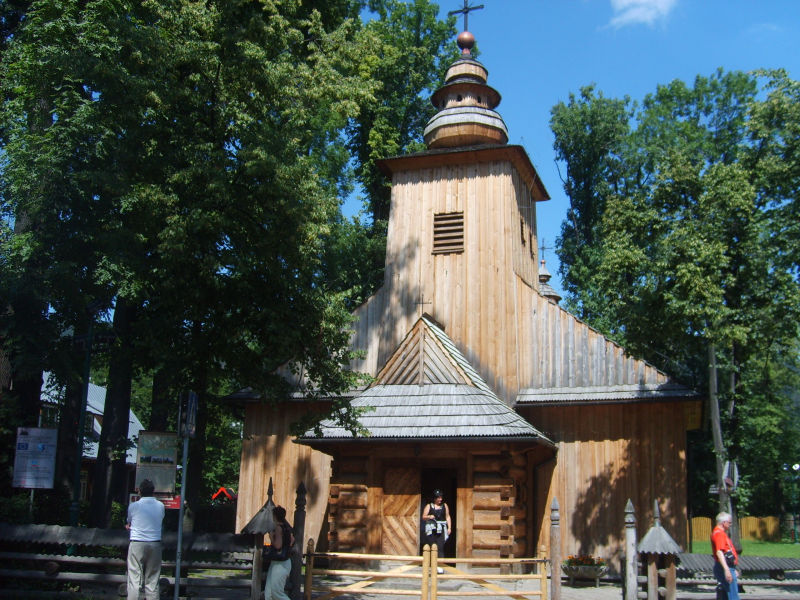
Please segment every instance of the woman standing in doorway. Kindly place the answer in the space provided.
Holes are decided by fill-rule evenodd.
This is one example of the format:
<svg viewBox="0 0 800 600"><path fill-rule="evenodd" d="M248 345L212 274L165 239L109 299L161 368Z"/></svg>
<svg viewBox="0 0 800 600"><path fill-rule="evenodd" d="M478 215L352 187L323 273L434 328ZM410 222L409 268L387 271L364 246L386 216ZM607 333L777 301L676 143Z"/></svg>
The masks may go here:
<svg viewBox="0 0 800 600"><path fill-rule="evenodd" d="M425 528L425 543L431 545L436 544L439 557L444 557L444 545L451 533L451 521L450 512L447 504L443 500L443 494L439 489L433 491L433 501L426 505L422 516ZM443 573L443 568L438 568L438 573Z"/></svg>

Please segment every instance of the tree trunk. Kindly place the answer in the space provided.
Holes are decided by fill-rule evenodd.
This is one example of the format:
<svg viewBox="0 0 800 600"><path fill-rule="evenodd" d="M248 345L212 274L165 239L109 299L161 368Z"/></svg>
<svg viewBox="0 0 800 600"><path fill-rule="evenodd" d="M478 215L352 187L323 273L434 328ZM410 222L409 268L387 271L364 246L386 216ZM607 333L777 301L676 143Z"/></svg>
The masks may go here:
<svg viewBox="0 0 800 600"><path fill-rule="evenodd" d="M715 454L717 487L719 495L718 504L719 512L730 512L730 498L724 480L724 467L726 459L726 452L723 440L718 396L716 352L715 345L711 343L708 349L709 370L708 375L708 389L709 415Z"/></svg>
<svg viewBox="0 0 800 600"><path fill-rule="evenodd" d="M205 380L198 389L204 390L198 392L198 399L196 429L196 437L190 441L189 446L190 450L187 475L187 491L182 491L190 509L189 513L192 519L198 514L198 509L202 504L201 491L203 487L203 474L205 469L206 449L206 428L208 419L207 410L207 395L204 388Z"/></svg>
<svg viewBox="0 0 800 600"><path fill-rule="evenodd" d="M148 425L148 431L167 431L168 425L168 419L171 409L177 409L177 403L170 399L170 393L174 391L170 385L170 377L168 371L163 368L159 368L154 374L153 378L151 408L150 419Z"/></svg>
<svg viewBox="0 0 800 600"><path fill-rule="evenodd" d="M63 403L60 407L59 414L57 451L54 488L63 489L71 494L76 465L75 461L82 459L82 450L78 450L78 426L82 397L82 386L79 380L67 382ZM80 368L76 366L76 373Z"/></svg>
<svg viewBox="0 0 800 600"><path fill-rule="evenodd" d="M112 499L120 500L122 495L127 493L126 468L125 464L128 441L128 431L130 415L131 384L133 369L133 358L131 348L131 329L136 309L124 300L119 299L115 308L113 325L116 339L111 348L109 364L109 381L106 397L97 458L94 473L90 518L93 527L107 528L110 523Z"/></svg>
<svg viewBox="0 0 800 600"><path fill-rule="evenodd" d="M731 357L732 367L729 378L729 390L728 415L731 422L731 431L736 432L737 426L735 408L736 404L737 372L737 357L738 353L734 344L731 350ZM731 542L740 554L742 549L735 497L732 494L729 498L730 510L732 517L732 523L730 531ZM734 434L731 445L731 452L728 458L732 461L739 454L738 449L737 437Z"/></svg>

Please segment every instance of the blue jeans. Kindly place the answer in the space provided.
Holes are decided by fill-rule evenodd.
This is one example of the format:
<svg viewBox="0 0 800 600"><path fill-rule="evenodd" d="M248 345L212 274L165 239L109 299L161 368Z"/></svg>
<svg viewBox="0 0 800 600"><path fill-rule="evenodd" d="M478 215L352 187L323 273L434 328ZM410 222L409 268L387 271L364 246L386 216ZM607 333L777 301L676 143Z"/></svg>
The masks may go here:
<svg viewBox="0 0 800 600"><path fill-rule="evenodd" d="M713 569L713 573L717 582L717 600L740 600L738 588L737 574L735 568L729 568L732 576L732 580L729 584L725 578L725 572L723 567L715 560Z"/></svg>

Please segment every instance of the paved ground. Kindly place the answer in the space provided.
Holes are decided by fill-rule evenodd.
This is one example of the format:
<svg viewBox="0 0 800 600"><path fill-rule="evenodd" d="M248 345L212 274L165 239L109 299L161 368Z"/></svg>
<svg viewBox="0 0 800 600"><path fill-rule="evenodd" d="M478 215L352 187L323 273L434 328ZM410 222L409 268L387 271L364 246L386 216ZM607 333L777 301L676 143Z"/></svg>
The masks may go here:
<svg viewBox="0 0 800 600"><path fill-rule="evenodd" d="M622 600L621 582L601 582L599 587L595 588L591 583L577 583L573 586L566 585L566 581L561 583L561 600ZM744 600L800 599L800 586L745 585L740 597ZM711 600L715 599L714 585L706 586L680 586L678 590L678 600Z"/></svg>
<svg viewBox="0 0 800 600"><path fill-rule="evenodd" d="M622 600L622 588L620 582L601 581L597 588L592 582L576 582L571 586L564 580L561 586L561 600ZM792 598L800 600L800 586L786 586L753 585L747 586L741 596L742 600L788 600ZM713 585L701 586L680 586L678 592L678 600L715 600L715 594ZM442 581L439 587L440 591L452 592L441 598L460 598L452 593L458 591L468 592L461 598L469 598L468 594L478 589L477 585L467 582ZM337 600L397 600L408 596L387 595L346 594L338 596ZM494 596L482 596L480 600L508 600L508 597ZM406 586L398 582L385 581L380 587ZM314 598L318 598L324 595L321 589L315 586ZM529 584L516 589L532 589ZM552 594L552 586L548 584L548 589Z"/></svg>

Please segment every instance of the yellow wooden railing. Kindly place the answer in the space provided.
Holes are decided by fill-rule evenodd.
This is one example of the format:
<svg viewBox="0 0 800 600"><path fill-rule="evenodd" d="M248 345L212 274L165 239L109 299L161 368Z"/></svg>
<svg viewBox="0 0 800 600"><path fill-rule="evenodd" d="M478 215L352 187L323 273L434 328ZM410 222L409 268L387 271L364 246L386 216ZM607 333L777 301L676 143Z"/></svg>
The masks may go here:
<svg viewBox="0 0 800 600"><path fill-rule="evenodd" d="M472 597L489 596L506 596L516 598L536 597L542 600L547 600L547 558L439 558L437 547L424 546L422 556L401 556L331 552L323 553L313 552L314 542L309 539L305 561L304 600L312 600L314 577L337 577L360 578L353 583L338 585L334 583L318 584L317 595L313 600L329 600L339 595L371 594L416 596L424 600L434 600L446 596ZM362 562L381 565L381 569L349 569L319 568L314 564L320 557L345 565ZM448 580L463 580L476 584L477 588L468 590L445 590L439 588L439 582ZM470 573L455 567L459 565L500 566L509 573ZM498 584L504 580L512 581L516 587L520 581L538 582L538 589L508 589ZM410 584L405 587L379 587L373 585L388 579L397 579L406 581ZM521 574L526 565L535 567L535 573ZM396 567L387 566L398 562ZM444 572L438 573L440 566Z"/></svg>

